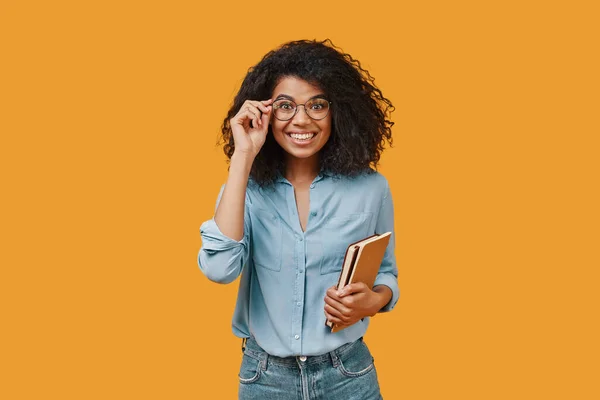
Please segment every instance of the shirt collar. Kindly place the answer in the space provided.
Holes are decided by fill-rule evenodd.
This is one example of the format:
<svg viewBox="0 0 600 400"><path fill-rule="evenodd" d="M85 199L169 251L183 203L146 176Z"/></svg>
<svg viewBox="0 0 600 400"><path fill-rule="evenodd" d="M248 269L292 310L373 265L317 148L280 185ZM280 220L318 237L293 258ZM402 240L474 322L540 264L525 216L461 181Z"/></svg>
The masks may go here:
<svg viewBox="0 0 600 400"><path fill-rule="evenodd" d="M327 177L333 176L334 174L330 172L322 170L313 181L313 184ZM279 173L277 177L275 178L275 182L280 183L285 183L291 185L291 184L283 175Z"/></svg>

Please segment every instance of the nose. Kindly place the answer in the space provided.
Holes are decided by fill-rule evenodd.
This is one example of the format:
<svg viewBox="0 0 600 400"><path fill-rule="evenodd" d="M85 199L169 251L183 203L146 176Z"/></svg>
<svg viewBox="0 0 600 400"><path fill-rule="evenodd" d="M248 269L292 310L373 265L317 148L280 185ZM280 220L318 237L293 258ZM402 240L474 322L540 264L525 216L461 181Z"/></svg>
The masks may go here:
<svg viewBox="0 0 600 400"><path fill-rule="evenodd" d="M293 118L293 123L303 125L310 122L310 118L306 112L305 106L303 105L298 105L297 107L297 111ZM302 107L302 111L301 112L300 107Z"/></svg>

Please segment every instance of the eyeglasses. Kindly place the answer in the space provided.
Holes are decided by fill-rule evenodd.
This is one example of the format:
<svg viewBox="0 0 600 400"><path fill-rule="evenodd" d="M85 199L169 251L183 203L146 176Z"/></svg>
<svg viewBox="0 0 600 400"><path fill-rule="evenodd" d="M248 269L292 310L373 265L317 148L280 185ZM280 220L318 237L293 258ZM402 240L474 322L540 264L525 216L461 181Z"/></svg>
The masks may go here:
<svg viewBox="0 0 600 400"><path fill-rule="evenodd" d="M298 111L298 106L303 106L306 113L312 120L320 120L326 118L329 112L331 102L323 98L316 97L318 98L312 98L303 104L297 104L292 100L284 98L277 100L273 103L274 117L281 121L287 121L292 119Z"/></svg>

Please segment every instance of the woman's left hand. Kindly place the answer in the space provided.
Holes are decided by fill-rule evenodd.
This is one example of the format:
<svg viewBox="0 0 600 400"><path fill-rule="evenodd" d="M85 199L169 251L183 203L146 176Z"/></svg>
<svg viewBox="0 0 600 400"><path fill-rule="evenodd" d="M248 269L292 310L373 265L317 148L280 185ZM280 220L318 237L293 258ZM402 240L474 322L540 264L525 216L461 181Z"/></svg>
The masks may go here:
<svg viewBox="0 0 600 400"><path fill-rule="evenodd" d="M325 300L325 313L327 320L342 327L350 326L365 317L375 315L388 302L391 297L391 290L387 287L382 291L373 291L368 286L361 282L357 282L346 286L338 294L335 286L329 288L326 293ZM387 291L389 291L389 297Z"/></svg>

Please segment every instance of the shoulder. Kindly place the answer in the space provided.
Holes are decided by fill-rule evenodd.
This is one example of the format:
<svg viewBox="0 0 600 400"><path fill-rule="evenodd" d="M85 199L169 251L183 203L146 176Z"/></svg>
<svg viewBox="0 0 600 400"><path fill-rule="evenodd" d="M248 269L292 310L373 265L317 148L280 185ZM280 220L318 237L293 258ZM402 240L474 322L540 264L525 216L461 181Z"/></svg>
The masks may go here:
<svg viewBox="0 0 600 400"><path fill-rule="evenodd" d="M389 191L389 186L387 178L377 171L370 169L358 175L354 176L336 176L336 178L353 189L358 189L365 191L379 193L383 195Z"/></svg>
<svg viewBox="0 0 600 400"><path fill-rule="evenodd" d="M245 196L246 204L248 206L252 205L253 199L256 199L258 193L260 189L260 187L255 181L250 179L247 184ZM221 199L227 183L223 183L220 188L218 196L217 203L219 203Z"/></svg>
<svg viewBox="0 0 600 400"><path fill-rule="evenodd" d="M270 208L272 201L276 196L277 192L276 187L277 184L275 183L268 185L262 185L260 184L250 177L248 181L246 192L246 201L248 206L252 208L254 206L260 208Z"/></svg>

